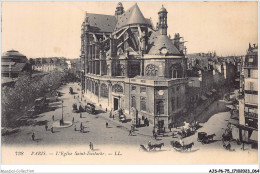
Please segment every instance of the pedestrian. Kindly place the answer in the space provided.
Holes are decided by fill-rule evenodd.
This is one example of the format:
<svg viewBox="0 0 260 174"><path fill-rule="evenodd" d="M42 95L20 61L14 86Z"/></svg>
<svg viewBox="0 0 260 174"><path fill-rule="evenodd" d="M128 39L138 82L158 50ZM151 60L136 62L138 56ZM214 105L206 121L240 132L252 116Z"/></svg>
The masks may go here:
<svg viewBox="0 0 260 174"><path fill-rule="evenodd" d="M54 122L54 116L53 114L52 119Z"/></svg>
<svg viewBox="0 0 260 174"><path fill-rule="evenodd" d="M73 116L72 122L74 125L74 118Z"/></svg>
<svg viewBox="0 0 260 174"><path fill-rule="evenodd" d="M91 150L94 150L93 143L91 143Z"/></svg>
<svg viewBox="0 0 260 174"><path fill-rule="evenodd" d="M113 115L113 121L114 119L114 113Z"/></svg>
<svg viewBox="0 0 260 174"><path fill-rule="evenodd" d="M172 126L170 125L169 124L170 133L171 131Z"/></svg>
<svg viewBox="0 0 260 174"><path fill-rule="evenodd" d="M32 140L35 141L35 136L34 131L32 135Z"/></svg>
<svg viewBox="0 0 260 174"><path fill-rule="evenodd" d="M108 122L106 122L106 128L108 128Z"/></svg>
<svg viewBox="0 0 260 174"><path fill-rule="evenodd" d="M91 151L92 149L92 143L90 141L89 145Z"/></svg>
<svg viewBox="0 0 260 174"><path fill-rule="evenodd" d="M45 128L47 132L48 129L48 125L46 123Z"/></svg>
<svg viewBox="0 0 260 174"><path fill-rule="evenodd" d="M107 113L107 108L105 110Z"/></svg>
<svg viewBox="0 0 260 174"><path fill-rule="evenodd" d="M181 139L180 137L179 142L182 146L184 146L184 142L182 141L182 137Z"/></svg>
<svg viewBox="0 0 260 174"><path fill-rule="evenodd" d="M77 131L76 126L75 124L74 131Z"/></svg>
<svg viewBox="0 0 260 174"><path fill-rule="evenodd" d="M51 127L51 132L54 133L53 127Z"/></svg>
<svg viewBox="0 0 260 174"><path fill-rule="evenodd" d="M132 136L132 130L129 130L129 135L127 136Z"/></svg>
<svg viewBox="0 0 260 174"><path fill-rule="evenodd" d="M84 127L83 126L82 122L81 121L80 128Z"/></svg>

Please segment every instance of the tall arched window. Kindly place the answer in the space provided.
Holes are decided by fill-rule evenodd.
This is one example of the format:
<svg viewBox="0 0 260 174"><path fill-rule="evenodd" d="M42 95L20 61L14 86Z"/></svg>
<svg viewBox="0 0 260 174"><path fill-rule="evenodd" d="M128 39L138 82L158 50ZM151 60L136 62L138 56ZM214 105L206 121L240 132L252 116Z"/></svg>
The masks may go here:
<svg viewBox="0 0 260 174"><path fill-rule="evenodd" d="M95 86L95 95L97 95L98 97L99 93L99 85L96 81Z"/></svg>
<svg viewBox="0 0 260 174"><path fill-rule="evenodd" d="M118 64L118 75L121 76L125 76L125 66L122 64Z"/></svg>
<svg viewBox="0 0 260 174"><path fill-rule="evenodd" d="M157 113L158 115L163 114L164 114L164 101L162 100L161 100L156 103L157 107L156 105L157 109Z"/></svg>
<svg viewBox="0 0 260 174"><path fill-rule="evenodd" d="M117 84L116 84L112 86L112 91L118 93L123 93L123 87L121 85Z"/></svg>
<svg viewBox="0 0 260 174"><path fill-rule="evenodd" d="M108 98L108 88L106 84L102 83L100 87L101 87L101 97Z"/></svg>
<svg viewBox="0 0 260 174"><path fill-rule="evenodd" d="M182 78L183 77L182 66L179 64L175 64L171 66L170 71L170 78Z"/></svg>
<svg viewBox="0 0 260 174"><path fill-rule="evenodd" d="M91 92L94 93L95 87L95 85L93 81L91 81L91 84L92 88Z"/></svg>
<svg viewBox="0 0 260 174"><path fill-rule="evenodd" d="M136 97L135 96L131 96L131 107L136 108Z"/></svg>
<svg viewBox="0 0 260 174"><path fill-rule="evenodd" d="M141 97L140 100L140 107L142 111L146 111L146 98L145 97Z"/></svg>
<svg viewBox="0 0 260 174"><path fill-rule="evenodd" d="M157 76L158 74L158 67L157 66L153 64L150 64L146 66L145 72L146 76Z"/></svg>

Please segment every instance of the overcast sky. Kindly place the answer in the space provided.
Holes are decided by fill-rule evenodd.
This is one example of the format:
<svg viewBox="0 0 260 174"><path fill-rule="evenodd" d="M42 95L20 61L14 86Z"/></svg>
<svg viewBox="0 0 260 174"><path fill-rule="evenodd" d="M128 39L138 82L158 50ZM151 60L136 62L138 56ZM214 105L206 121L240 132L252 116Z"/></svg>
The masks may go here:
<svg viewBox="0 0 260 174"><path fill-rule="evenodd" d="M34 57L44 57L61 56L69 58L78 58L80 54L80 42L81 26L86 12L93 13L114 15L117 2L2 2L2 53L8 50L13 49L17 50L29 58ZM158 2L138 2L138 5L146 18L152 18L154 26L158 20L157 13L163 4L168 12L168 34L174 37L174 33L179 33L187 42L186 44L188 53L205 52L216 50L217 55L241 55L245 54L249 43L257 43L258 35L257 2L164 2L160 1ZM136 2L122 2L125 9L126 10Z"/></svg>

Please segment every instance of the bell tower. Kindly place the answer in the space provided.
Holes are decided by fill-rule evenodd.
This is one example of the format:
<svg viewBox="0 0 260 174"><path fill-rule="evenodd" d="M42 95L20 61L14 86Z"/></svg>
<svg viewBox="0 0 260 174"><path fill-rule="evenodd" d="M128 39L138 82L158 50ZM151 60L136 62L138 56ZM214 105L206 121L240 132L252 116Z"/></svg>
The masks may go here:
<svg viewBox="0 0 260 174"><path fill-rule="evenodd" d="M158 13L159 20L157 24L157 27L160 32L161 35L167 35L167 27L168 29L167 20L167 13L168 13L166 9L165 9L163 5L162 7Z"/></svg>
<svg viewBox="0 0 260 174"><path fill-rule="evenodd" d="M115 13L115 16L122 15L124 12L124 8L121 2L120 1L117 5Z"/></svg>

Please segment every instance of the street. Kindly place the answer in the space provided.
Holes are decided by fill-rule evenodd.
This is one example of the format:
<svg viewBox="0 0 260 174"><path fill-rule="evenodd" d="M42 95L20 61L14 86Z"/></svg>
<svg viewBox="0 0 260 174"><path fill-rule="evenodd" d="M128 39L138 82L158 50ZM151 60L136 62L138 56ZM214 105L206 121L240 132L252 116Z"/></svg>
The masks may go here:
<svg viewBox="0 0 260 174"><path fill-rule="evenodd" d="M33 145L44 146L62 145L77 146L83 145L88 146L91 141L94 145L94 149L103 149L101 148L108 145L117 149L123 146L129 146L135 150L139 150L140 144L143 144L146 148L149 141L153 144L165 143L161 151L162 153L168 151L172 153L181 153L175 151L169 142L179 140L177 136L172 137L173 132L175 134L181 129L179 128L172 129L172 132L167 131L163 137L159 135L156 141L152 136L152 126L146 127L138 128L133 132L133 136L129 136L129 131L131 127L131 122L125 123L119 122L118 118L109 118L109 112L99 112L96 116L83 111L81 119L79 113L72 113L72 107L73 103L77 103L78 107L80 102L85 102L84 96L81 101L80 86L75 83L70 83L60 88L60 91L63 95L59 98L64 101L63 103L63 113L64 121L72 122L73 117L75 122L71 126L64 128L53 128L53 134L50 130L54 122L56 122L62 118L62 114L61 101L50 103L51 107L57 107L56 110L43 113L39 115L36 119L38 122L48 120L48 130L46 131L44 125L38 126L28 126L20 127L20 132L2 137L3 145L11 145L13 146L17 144L25 146L29 146ZM193 135L183 139L184 144L195 143L190 152L183 152L186 153L195 152L197 153L202 152L207 153L211 151L218 151L222 153L233 153L224 149L222 145L221 137L228 122L230 116L230 112L222 112L215 114L206 122L199 125L203 126ZM205 132L208 134L216 134L214 141L208 144L203 144L197 141L198 132ZM248 155L256 150L248 148L244 151L241 150L241 145L232 142L231 147L232 151L244 152L243 154ZM69 89L71 86L76 94L69 94ZM81 123L84 128L84 132L80 132L80 127ZM35 141L32 141L31 136L33 132L35 135ZM54 114L54 121L51 119ZM214 103L212 107L216 107ZM106 123L108 123L108 127L106 127Z"/></svg>

